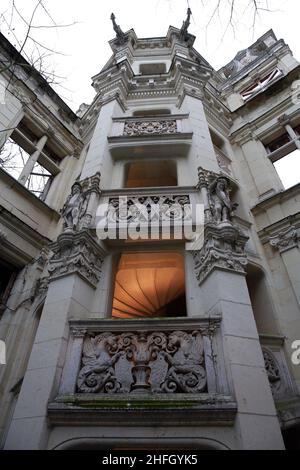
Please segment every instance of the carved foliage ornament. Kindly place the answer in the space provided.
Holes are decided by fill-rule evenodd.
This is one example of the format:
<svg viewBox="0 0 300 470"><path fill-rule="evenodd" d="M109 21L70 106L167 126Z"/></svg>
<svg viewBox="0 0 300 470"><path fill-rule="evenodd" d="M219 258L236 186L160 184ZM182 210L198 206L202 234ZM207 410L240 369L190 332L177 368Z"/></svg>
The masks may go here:
<svg viewBox="0 0 300 470"><path fill-rule="evenodd" d="M85 232L69 233L65 232L58 237L57 242L52 245L51 248L54 254L53 255L49 262L48 270L52 278L77 272L94 287L96 286L100 278L101 268L103 260L103 253L100 247L90 235Z"/></svg>
<svg viewBox="0 0 300 470"><path fill-rule="evenodd" d="M276 397L281 387L282 382L281 380L280 371L275 359L272 353L268 350L264 348L262 351L263 351L263 355L267 374L273 396Z"/></svg>
<svg viewBox="0 0 300 470"><path fill-rule="evenodd" d="M176 120L162 120L158 121L147 121L143 122L139 121L129 121L125 123L123 135L128 136L152 135L155 134L172 134L177 132L177 127Z"/></svg>
<svg viewBox="0 0 300 470"><path fill-rule="evenodd" d="M77 392L82 393L143 393L147 392L160 393L198 393L206 390L206 376L203 349L203 339L200 331L187 332L183 331L174 331L172 332L127 332L122 334L107 332L101 333L94 336L87 336L83 344L82 366L77 379Z"/></svg>
<svg viewBox="0 0 300 470"><path fill-rule="evenodd" d="M213 269L216 268L244 273L248 261L244 249L246 243L249 238L244 235L236 228L232 226L219 227L219 228L213 225L207 225L205 228L204 237L205 241L201 250L194 252L195 274L200 284Z"/></svg>
<svg viewBox="0 0 300 470"><path fill-rule="evenodd" d="M280 251L284 251L290 248L292 248L296 246L299 239L299 234L298 236L297 229L293 226L291 226L276 235L269 238L270 243L272 247L279 249Z"/></svg>

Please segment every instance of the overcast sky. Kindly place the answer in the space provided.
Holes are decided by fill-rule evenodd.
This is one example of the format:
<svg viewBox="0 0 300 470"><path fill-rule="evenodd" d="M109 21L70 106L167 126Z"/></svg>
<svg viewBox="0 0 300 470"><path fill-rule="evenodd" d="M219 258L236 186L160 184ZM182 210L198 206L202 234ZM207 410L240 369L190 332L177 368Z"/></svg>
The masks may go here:
<svg viewBox="0 0 300 470"><path fill-rule="evenodd" d="M238 51L247 47L272 27L278 38L283 38L290 46L296 58L300 59L299 24L300 4L299 0L269 0L269 7L273 12L261 11L256 21L254 31L252 26L253 20L252 10L244 8L250 0L236 0L238 16L234 35L231 26L226 30L230 13L229 0L224 0L220 3L227 6L207 25L218 0L136 0L43 0L53 18L59 25L76 22L78 24L65 28L35 28L31 33L37 40L51 49L59 51L65 55L54 55L46 59L61 78L61 87L56 88L59 93L76 112L82 102L90 103L94 96L90 78L100 71L111 55L111 50L107 42L115 36L110 19L111 11L115 13L117 22L124 31L133 28L138 37L166 36L169 25L181 27L189 3L192 10L192 17L189 31L196 36L195 47L217 70L231 60ZM16 5L24 17L29 19L36 0L16 0ZM25 26L15 12L13 23L17 37L21 42L25 35ZM38 10L33 23L38 26L52 24L49 19L42 10ZM7 19L10 15L9 6L12 0L1 0L0 13L4 13ZM7 27L4 20L0 18L1 31L7 35ZM16 39L11 32L8 38L18 47ZM30 40L26 46L29 54L32 47ZM258 0L258 4L266 5L266 0Z"/></svg>
<svg viewBox="0 0 300 470"><path fill-rule="evenodd" d="M52 25L49 15L41 8L37 10L33 23L35 27L30 33L36 40L50 49L58 51L63 54L51 54L43 60L47 68L54 69L59 78L60 85L53 87L75 112L82 102L90 104L94 96L94 91L91 86L91 77L99 72L111 55L111 50L107 42L115 36L110 19L111 12L115 13L117 22L124 32L133 27L138 37L165 36L170 25L180 28L185 17L188 4L193 12L189 32L196 36L195 47L215 69L219 69L231 60L239 50L245 49L271 28L279 40L281 37L290 47L295 57L300 60L299 22L300 12L300 0L256 0L258 5L264 7L268 4L270 11L260 11L253 28L253 10L246 6L254 0L235 0L236 10L233 20L235 24L234 32L228 24L230 12L230 0L221 0L222 9L211 19L214 10L219 0L58 0L43 0L50 14L58 25L77 23L69 27L47 28L40 27ZM17 48L21 48L26 32L27 26L21 16L28 21L38 0L14 0L18 10L11 19L11 8L12 0L1 0L0 9L0 29ZM277 164L280 176L287 188L299 181L300 169L299 150L289 157L289 162L281 161ZM30 56L34 50L32 41L28 40L23 52ZM8 32L8 23L12 25L13 31Z"/></svg>

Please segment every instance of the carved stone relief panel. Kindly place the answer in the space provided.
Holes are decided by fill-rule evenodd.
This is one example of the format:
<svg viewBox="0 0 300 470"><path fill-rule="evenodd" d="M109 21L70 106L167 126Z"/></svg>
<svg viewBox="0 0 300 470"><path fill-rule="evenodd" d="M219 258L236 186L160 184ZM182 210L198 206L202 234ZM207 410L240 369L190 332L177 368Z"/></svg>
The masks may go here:
<svg viewBox="0 0 300 470"><path fill-rule="evenodd" d="M207 384L204 357L204 346L202 334L199 330L191 331L178 331L158 332L145 331L120 333L104 332L97 334L89 334L84 340L81 366L77 381L77 393L194 393L205 392Z"/></svg>

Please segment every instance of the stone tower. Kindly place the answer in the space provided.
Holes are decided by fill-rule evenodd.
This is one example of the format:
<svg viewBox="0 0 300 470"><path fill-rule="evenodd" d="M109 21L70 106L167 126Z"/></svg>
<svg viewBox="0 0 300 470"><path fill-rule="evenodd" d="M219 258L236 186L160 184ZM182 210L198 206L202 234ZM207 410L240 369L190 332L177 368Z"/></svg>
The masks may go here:
<svg viewBox="0 0 300 470"><path fill-rule="evenodd" d="M231 62L217 72L193 47L195 37L188 32L190 11L180 29L170 26L165 37L138 39L133 29L124 33L112 14L115 37L110 43L113 54L102 70L92 79L96 95L91 105L83 104L75 115L36 70L32 69L5 38L1 37L0 57L2 64L16 57L16 66L4 70L1 79L5 97L0 104L2 154L0 171L1 305L0 338L6 345L6 364L0 365L1 444L4 449L180 449L278 449L300 445L300 369L298 352L300 336L300 183L285 189L276 169L276 162L292 154L299 159L300 137L299 63L294 59L287 45L270 30L247 49L239 52ZM24 165L17 171L21 154Z"/></svg>

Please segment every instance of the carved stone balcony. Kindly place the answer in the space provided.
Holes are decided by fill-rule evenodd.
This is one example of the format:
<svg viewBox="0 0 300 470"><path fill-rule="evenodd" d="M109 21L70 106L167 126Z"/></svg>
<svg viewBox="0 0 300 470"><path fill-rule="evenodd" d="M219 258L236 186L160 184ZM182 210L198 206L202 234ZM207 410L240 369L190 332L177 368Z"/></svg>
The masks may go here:
<svg viewBox="0 0 300 470"><path fill-rule="evenodd" d="M110 135L108 137L108 141L110 145L112 156L120 156L120 149L138 145L149 146L160 145L160 151L164 151L166 147L176 144L179 148L180 153L180 146L190 145L193 135L187 114L177 115L167 115L136 117L130 117L114 118ZM188 151L182 147L182 153Z"/></svg>
<svg viewBox="0 0 300 470"><path fill-rule="evenodd" d="M190 318L139 320L107 320L71 322L70 327L71 334L58 396L55 401L49 405L49 416L52 423L61 424L66 420L84 423L110 422L116 417L132 414L133 422L152 424L163 415L166 423L201 421L232 424L236 406L229 394L219 334L220 317L216 317L191 319Z"/></svg>
<svg viewBox="0 0 300 470"><path fill-rule="evenodd" d="M183 232L180 232L180 227L188 226L194 229L196 220L196 211L197 203L201 203L199 191L193 187L172 188L172 193L169 187L155 189L153 188L126 189L115 191L103 191L100 202L104 212L98 215L98 229L107 230L108 236L101 239L106 238L111 241L115 238L108 235L120 230L138 226L140 227L140 238L145 240L152 237L158 239L162 238L162 226L166 229L167 234L170 227L170 235L165 235L170 240L174 238L174 230L177 226L176 239L184 239Z"/></svg>

